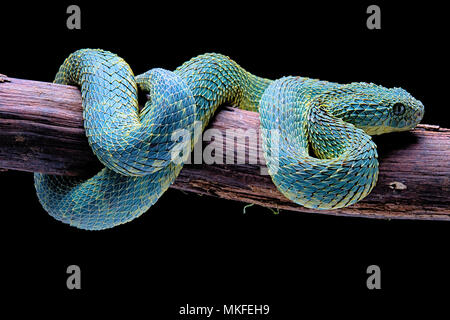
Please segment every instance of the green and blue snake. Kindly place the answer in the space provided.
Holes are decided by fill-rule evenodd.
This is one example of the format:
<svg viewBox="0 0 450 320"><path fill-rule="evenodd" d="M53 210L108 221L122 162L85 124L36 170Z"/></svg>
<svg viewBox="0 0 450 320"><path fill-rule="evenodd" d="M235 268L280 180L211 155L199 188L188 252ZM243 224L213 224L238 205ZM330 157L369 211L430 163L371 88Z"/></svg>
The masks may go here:
<svg viewBox="0 0 450 320"><path fill-rule="evenodd" d="M269 173L278 190L289 199L302 206L320 209L336 209L351 205L367 196L375 185L378 177L378 166L376 146L370 136L389 132L409 130L415 127L425 114L423 104L401 88L387 88L369 83L340 84L301 77L286 77L273 81L250 74L229 58L220 54L211 53L198 56L184 63L173 72L157 68L135 77L129 65L115 54L103 50L83 49L71 54L59 69L54 82L79 86L81 91L85 132L92 150L105 167L89 179L35 173L34 178L38 198L45 210L56 219L82 229L96 230L109 228L132 220L148 210L174 182L184 163L173 161L173 151L180 142L173 139L173 133L180 129L192 132L196 121L201 121L203 130L219 106L226 104L259 112L264 153ZM138 89L148 93L149 99L140 111L138 103ZM198 137L191 135L190 141L192 146Z"/></svg>

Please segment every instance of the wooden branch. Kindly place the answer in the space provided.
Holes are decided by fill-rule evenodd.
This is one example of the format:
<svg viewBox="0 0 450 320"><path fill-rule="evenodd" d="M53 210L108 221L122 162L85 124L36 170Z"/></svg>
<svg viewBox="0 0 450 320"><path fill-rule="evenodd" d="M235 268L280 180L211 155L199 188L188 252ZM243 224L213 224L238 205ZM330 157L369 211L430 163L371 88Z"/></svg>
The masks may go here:
<svg viewBox="0 0 450 320"><path fill-rule="evenodd" d="M360 217L444 220L450 220L449 204L450 184L450 130L428 125L422 125L410 132L373 137L378 146L380 165L379 181L370 195L358 204L335 211L320 211L303 208L291 202L278 192L268 175L260 174L264 167L264 160L261 155L259 142L255 145L242 139L246 129L259 130L259 119L256 113L225 107L219 112L209 127L223 132L227 129L236 129L237 143L231 143L235 139L224 135L225 145L217 138L209 145L223 151L223 159L236 154L239 148L246 147L247 156L253 152L259 155L257 164L218 165L198 164L186 165L172 188L270 207L295 211ZM80 91L75 87L3 77L0 80L0 168L68 175L89 175L102 167L91 151L84 134Z"/></svg>

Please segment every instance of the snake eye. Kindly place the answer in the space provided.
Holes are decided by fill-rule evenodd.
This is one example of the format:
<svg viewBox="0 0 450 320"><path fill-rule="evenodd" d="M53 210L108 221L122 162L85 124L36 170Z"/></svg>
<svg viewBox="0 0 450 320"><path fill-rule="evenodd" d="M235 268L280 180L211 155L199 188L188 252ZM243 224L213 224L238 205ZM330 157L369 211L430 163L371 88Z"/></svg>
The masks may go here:
<svg viewBox="0 0 450 320"><path fill-rule="evenodd" d="M397 103L393 105L392 110L393 108L393 113L396 115L400 115L404 113L405 109L404 105L400 103Z"/></svg>

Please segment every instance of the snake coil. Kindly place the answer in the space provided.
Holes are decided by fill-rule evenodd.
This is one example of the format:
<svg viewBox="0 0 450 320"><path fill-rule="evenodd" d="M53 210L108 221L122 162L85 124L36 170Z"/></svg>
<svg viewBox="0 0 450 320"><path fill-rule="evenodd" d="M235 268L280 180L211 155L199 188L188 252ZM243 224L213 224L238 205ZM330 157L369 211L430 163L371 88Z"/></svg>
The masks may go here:
<svg viewBox="0 0 450 320"><path fill-rule="evenodd" d="M39 200L45 210L56 219L82 229L96 230L108 228L130 221L148 210L175 180L183 165L173 160L173 151L179 143L173 139L173 133L183 129L192 132L196 121L201 121L203 130L218 107L226 103L245 109L259 112L263 142L263 151L272 180L280 191L289 199L308 208L333 209L351 205L368 195L376 183L378 175L377 151L370 135L407 130L415 127L424 116L423 104L401 88L390 89L367 83L340 84L300 77L286 77L273 81L252 75L226 56L212 53L195 57L172 72L162 69L154 69L135 77L127 63L115 54L103 50L83 49L70 54L55 77L55 83L77 85L81 88L85 132L92 150L105 167L95 175L87 179L34 173L35 186ZM143 109L139 110L137 93L138 87L150 96ZM192 147L198 137L191 135L189 141Z"/></svg>

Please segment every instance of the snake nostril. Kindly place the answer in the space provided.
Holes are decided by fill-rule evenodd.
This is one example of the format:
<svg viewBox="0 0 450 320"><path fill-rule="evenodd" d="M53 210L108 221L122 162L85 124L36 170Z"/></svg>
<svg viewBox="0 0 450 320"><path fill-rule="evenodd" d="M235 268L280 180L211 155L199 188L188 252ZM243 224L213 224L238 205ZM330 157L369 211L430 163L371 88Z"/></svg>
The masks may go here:
<svg viewBox="0 0 450 320"><path fill-rule="evenodd" d="M416 115L417 119L421 120L423 118L424 112L421 110L420 110L416 112Z"/></svg>

